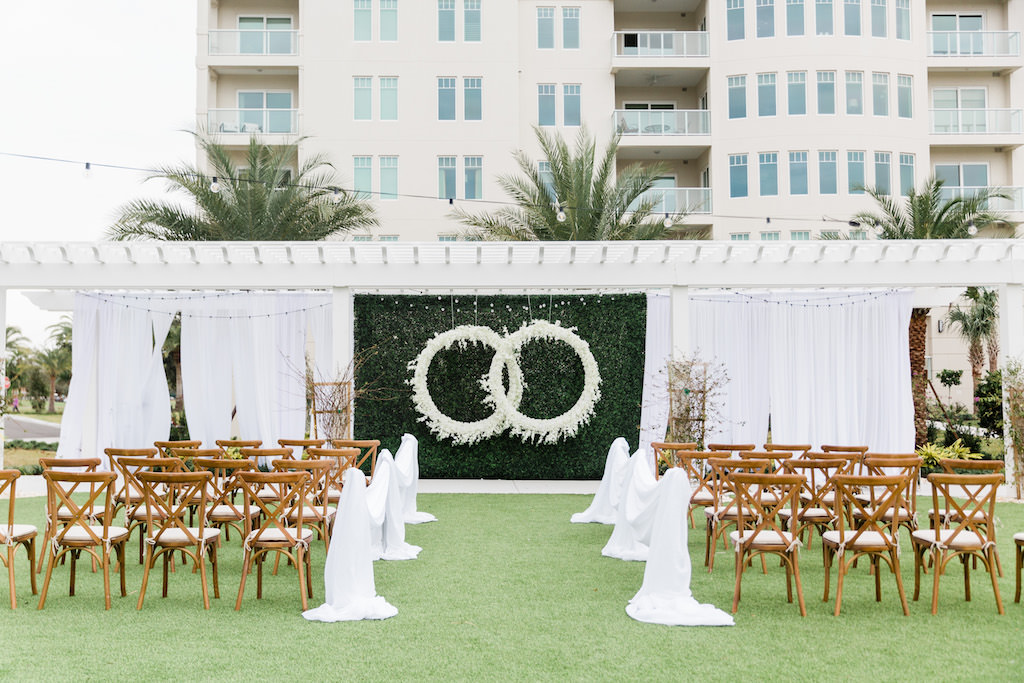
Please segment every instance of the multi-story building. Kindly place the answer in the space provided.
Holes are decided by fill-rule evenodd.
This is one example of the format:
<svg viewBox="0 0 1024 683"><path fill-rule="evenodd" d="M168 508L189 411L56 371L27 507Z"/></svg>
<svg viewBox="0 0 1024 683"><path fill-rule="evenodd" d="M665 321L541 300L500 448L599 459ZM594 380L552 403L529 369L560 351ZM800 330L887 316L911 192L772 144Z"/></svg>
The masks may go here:
<svg viewBox="0 0 1024 683"><path fill-rule="evenodd" d="M540 163L533 125L574 137L582 124L601 142L620 132L619 165L662 162L668 169L655 191L667 213L687 208L689 224L710 226L716 239L757 240L813 239L838 230L852 237L871 237L868 226L848 226L849 216L874 205L861 188L876 185L897 194L933 175L943 178L948 195L969 193L979 186L1001 186L1009 197L995 202L1012 228L1024 218L1024 76L1019 27L1024 26L1024 0L941 1L887 0L558 0L199 0L197 123L240 149L254 133L271 143L302 137L299 156L323 152L334 164L344 184L374 197L383 223L372 239L450 239L460 229L448 216L453 202L471 210L491 210L507 199L496 182L497 175L516 171L512 151L522 149Z"/></svg>

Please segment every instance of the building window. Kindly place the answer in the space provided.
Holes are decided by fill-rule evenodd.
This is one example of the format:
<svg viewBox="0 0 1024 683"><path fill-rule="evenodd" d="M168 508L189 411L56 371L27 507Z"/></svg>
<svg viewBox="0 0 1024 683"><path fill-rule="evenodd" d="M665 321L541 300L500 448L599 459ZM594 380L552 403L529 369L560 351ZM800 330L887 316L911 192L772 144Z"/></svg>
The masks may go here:
<svg viewBox="0 0 1024 683"><path fill-rule="evenodd" d="M466 199L478 199L482 198L482 157L476 156L468 156L464 158L464 195Z"/></svg>
<svg viewBox="0 0 1024 683"><path fill-rule="evenodd" d="M908 196L914 188L915 180L915 158L913 154L905 153L899 153L900 192L902 196Z"/></svg>
<svg viewBox="0 0 1024 683"><path fill-rule="evenodd" d="M482 120L482 78L464 78L464 118L468 121L477 121Z"/></svg>
<svg viewBox="0 0 1024 683"><path fill-rule="evenodd" d="M776 73L757 74L758 90L758 110L759 116L776 116Z"/></svg>
<svg viewBox="0 0 1024 683"><path fill-rule="evenodd" d="M774 5L775 0L756 0L756 34L758 38L771 37L775 36Z"/></svg>
<svg viewBox="0 0 1024 683"><path fill-rule="evenodd" d="M438 87L438 120L456 120L456 79L452 77L440 77L437 79Z"/></svg>
<svg viewBox="0 0 1024 683"><path fill-rule="evenodd" d="M857 36L861 35L861 0L844 0L844 33L848 36Z"/></svg>
<svg viewBox="0 0 1024 683"><path fill-rule="evenodd" d="M551 126L555 125L555 84L538 84L538 124L542 126Z"/></svg>
<svg viewBox="0 0 1024 683"><path fill-rule="evenodd" d="M380 40L389 42L398 41L398 0L380 0Z"/></svg>
<svg viewBox="0 0 1024 683"><path fill-rule="evenodd" d="M746 101L745 96L746 76L729 76L728 81L729 119L744 118L746 115Z"/></svg>
<svg viewBox="0 0 1024 683"><path fill-rule="evenodd" d="M807 110L806 107L806 72L787 72L787 83L788 113L791 115L805 115Z"/></svg>
<svg viewBox="0 0 1024 683"><path fill-rule="evenodd" d="M835 95L835 77L836 75L834 71L819 71L817 74L817 108L818 114L836 114Z"/></svg>
<svg viewBox="0 0 1024 683"><path fill-rule="evenodd" d="M891 154L887 152L875 152L874 158L875 189L880 193L886 195L891 194Z"/></svg>
<svg viewBox="0 0 1024 683"><path fill-rule="evenodd" d="M455 0L438 0L438 42L455 42Z"/></svg>
<svg viewBox="0 0 1024 683"><path fill-rule="evenodd" d="M872 73L873 97L873 114L876 116L889 116L889 75L885 73Z"/></svg>
<svg viewBox="0 0 1024 683"><path fill-rule="evenodd" d="M368 242L372 241L372 235L353 235L352 240L354 242Z"/></svg>
<svg viewBox="0 0 1024 683"><path fill-rule="evenodd" d="M911 36L910 18L910 0L896 0L895 4L896 8L896 38L902 40L910 40Z"/></svg>
<svg viewBox="0 0 1024 683"><path fill-rule="evenodd" d="M849 232L849 239L856 240L867 240L867 234L866 230L862 229L851 229Z"/></svg>
<svg viewBox="0 0 1024 683"><path fill-rule="evenodd" d="M833 195L837 194L837 153L834 151L820 151L818 155L819 167L819 193L823 195Z"/></svg>
<svg viewBox="0 0 1024 683"><path fill-rule="evenodd" d="M787 35L792 36L802 36L805 32L804 15L805 11L804 0L786 0L787 10Z"/></svg>
<svg viewBox="0 0 1024 683"><path fill-rule="evenodd" d="M778 196L778 154L774 152L759 154L759 191L761 196Z"/></svg>
<svg viewBox="0 0 1024 683"><path fill-rule="evenodd" d="M815 0L815 16L816 34L820 36L833 35L834 33L833 18L834 14L833 5L833 0Z"/></svg>
<svg viewBox="0 0 1024 683"><path fill-rule="evenodd" d="M372 77L354 77L353 81L354 85L354 120L370 120L372 117Z"/></svg>
<svg viewBox="0 0 1024 683"><path fill-rule="evenodd" d="M848 151L848 192L851 194L863 194L865 186L865 153L862 151Z"/></svg>
<svg viewBox="0 0 1024 683"><path fill-rule="evenodd" d="M454 199L456 196L456 157L452 156L443 156L438 158L438 198L445 199Z"/></svg>
<svg viewBox="0 0 1024 683"><path fill-rule="evenodd" d="M380 194L379 196L381 200L396 200L398 197L398 162L399 160L397 156L382 156L380 159Z"/></svg>
<svg viewBox="0 0 1024 683"><path fill-rule="evenodd" d="M554 187L554 178L549 161L538 161L538 171L542 184L551 203L557 202L557 194Z"/></svg>
<svg viewBox="0 0 1024 683"><path fill-rule="evenodd" d="M380 93L380 120L398 120L398 77L382 77L379 79Z"/></svg>
<svg viewBox="0 0 1024 683"><path fill-rule="evenodd" d="M887 34L887 0L871 0L871 33L872 37L886 38Z"/></svg>
<svg viewBox="0 0 1024 683"><path fill-rule="evenodd" d="M859 115L863 114L863 72L846 72L845 76L846 80L846 113L849 115Z"/></svg>
<svg viewBox="0 0 1024 683"><path fill-rule="evenodd" d="M909 75L898 75L897 80L897 92L898 116L901 118L912 118L913 104L913 77Z"/></svg>
<svg viewBox="0 0 1024 683"><path fill-rule="evenodd" d="M790 235L790 239L793 240L805 241L810 239L810 232L806 230L798 230L796 231L791 231Z"/></svg>
<svg viewBox="0 0 1024 683"><path fill-rule="evenodd" d="M839 231L835 230L821 230L819 233L819 239L825 240L828 239L839 239L840 235Z"/></svg>
<svg viewBox="0 0 1024 683"><path fill-rule="evenodd" d="M581 125L581 88L580 84L567 84L563 86L563 117L565 126L577 126Z"/></svg>
<svg viewBox="0 0 1024 683"><path fill-rule="evenodd" d="M394 234L389 234L385 235L379 235L377 240L384 242L394 242L399 241L399 236Z"/></svg>
<svg viewBox="0 0 1024 683"><path fill-rule="evenodd" d="M730 197L744 197L748 196L747 159L747 154L742 154L738 155L729 155L730 177Z"/></svg>
<svg viewBox="0 0 1024 683"><path fill-rule="evenodd" d="M372 0L354 0L354 22L353 24L355 41L370 41L372 38Z"/></svg>
<svg viewBox="0 0 1024 683"><path fill-rule="evenodd" d="M943 181L942 194L943 199L950 199L962 196L969 197L974 193L973 188L982 188L988 186L988 166L984 163L967 163L963 164L935 164L935 175L936 179Z"/></svg>
<svg viewBox="0 0 1024 683"><path fill-rule="evenodd" d="M563 40L562 45L563 49L579 49L580 45L580 7L564 7L562 11L562 36Z"/></svg>
<svg viewBox="0 0 1024 683"><path fill-rule="evenodd" d="M457 242L457 235L451 234L438 234L438 242Z"/></svg>
<svg viewBox="0 0 1024 683"><path fill-rule="evenodd" d="M469 42L481 42L481 7L480 0L464 0L464 41Z"/></svg>
<svg viewBox="0 0 1024 683"><path fill-rule="evenodd" d="M780 241L780 231L762 231L760 234L760 239L764 241Z"/></svg>
<svg viewBox="0 0 1024 683"><path fill-rule="evenodd" d="M727 40L740 40L744 38L744 0L727 0Z"/></svg>
<svg viewBox="0 0 1024 683"><path fill-rule="evenodd" d="M790 195L808 195L808 160L806 151L789 152L789 173Z"/></svg>
<svg viewBox="0 0 1024 683"><path fill-rule="evenodd" d="M730 233L730 241L749 241L750 237L750 233Z"/></svg>
<svg viewBox="0 0 1024 683"><path fill-rule="evenodd" d="M355 156L353 159L353 169L354 191L360 198L367 199L372 195L372 157L368 156Z"/></svg>
<svg viewBox="0 0 1024 683"><path fill-rule="evenodd" d="M540 49L554 49L554 7L537 7L537 47Z"/></svg>

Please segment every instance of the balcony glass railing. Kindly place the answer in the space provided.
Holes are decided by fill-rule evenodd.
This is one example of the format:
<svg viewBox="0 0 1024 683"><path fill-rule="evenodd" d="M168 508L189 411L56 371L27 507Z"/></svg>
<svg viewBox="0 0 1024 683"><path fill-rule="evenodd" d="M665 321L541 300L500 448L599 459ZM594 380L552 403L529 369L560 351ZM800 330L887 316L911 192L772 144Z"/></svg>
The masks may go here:
<svg viewBox="0 0 1024 683"><path fill-rule="evenodd" d="M297 109L211 109L208 113L208 131L216 133L238 133L297 134Z"/></svg>
<svg viewBox="0 0 1024 683"><path fill-rule="evenodd" d="M615 31L615 55L622 57L709 57L709 44L708 33L703 31L684 32L680 31Z"/></svg>
<svg viewBox="0 0 1024 683"><path fill-rule="evenodd" d="M1018 109L931 109L931 134L1009 134L1022 132L1022 110Z"/></svg>
<svg viewBox="0 0 1024 683"><path fill-rule="evenodd" d="M297 31L293 30L209 30L209 55L297 55Z"/></svg>
<svg viewBox="0 0 1024 683"><path fill-rule="evenodd" d="M994 197L988 200L983 208L993 211L1002 212L1017 212L1024 211L1024 187L996 187L991 189L1005 195L1005 197ZM984 188L948 186L944 185L940 191L943 201L961 197L968 198L974 196Z"/></svg>
<svg viewBox="0 0 1024 683"><path fill-rule="evenodd" d="M648 199L653 199L656 203L652 211L656 213L663 213L674 214L680 212L699 214L706 214L711 213L711 188L660 187L648 190L641 196L641 200Z"/></svg>
<svg viewBox="0 0 1024 683"><path fill-rule="evenodd" d="M1009 31L931 31L929 35L929 56L1011 57L1020 55L1020 33Z"/></svg>
<svg viewBox="0 0 1024 683"><path fill-rule="evenodd" d="M614 124L621 135L626 136L676 135L710 135L710 112L706 110L616 110L614 116Z"/></svg>

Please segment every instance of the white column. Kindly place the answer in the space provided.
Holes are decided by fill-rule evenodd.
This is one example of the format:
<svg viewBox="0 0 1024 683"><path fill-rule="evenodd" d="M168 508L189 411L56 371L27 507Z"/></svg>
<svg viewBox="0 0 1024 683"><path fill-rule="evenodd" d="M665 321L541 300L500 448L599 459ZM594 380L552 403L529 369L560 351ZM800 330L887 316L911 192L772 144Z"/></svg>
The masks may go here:
<svg viewBox="0 0 1024 683"><path fill-rule="evenodd" d="M333 287L332 292L332 335L335 367L334 374L339 380L347 376L353 383L352 395L354 395L354 318L353 297L350 287ZM350 439L354 434L354 425L352 425L349 435ZM349 407L354 419L354 404Z"/></svg>
<svg viewBox="0 0 1024 683"><path fill-rule="evenodd" d="M6 314L7 292L7 288L0 288L0 327L6 331ZM4 469L4 417L0 417L0 469ZM6 366L7 352L6 347L0 351L0 378L6 377ZM4 391L4 399L9 400L7 397L7 390L0 384L0 391Z"/></svg>
<svg viewBox="0 0 1024 683"><path fill-rule="evenodd" d="M1005 370L1009 361L1015 361L1019 363L1024 362L1024 287L1019 283L1011 283L1001 286L999 293L999 336L1000 348L999 367ZM1015 455L1009 428L1009 420L1004 417L1005 473L1007 483L1014 483L1014 463ZM1003 397L1004 416L1008 415L1006 386L1004 382Z"/></svg>
<svg viewBox="0 0 1024 683"><path fill-rule="evenodd" d="M670 292L671 310L670 316L671 320L671 357L679 357L689 354L691 349L690 338L689 289L686 285L673 285Z"/></svg>

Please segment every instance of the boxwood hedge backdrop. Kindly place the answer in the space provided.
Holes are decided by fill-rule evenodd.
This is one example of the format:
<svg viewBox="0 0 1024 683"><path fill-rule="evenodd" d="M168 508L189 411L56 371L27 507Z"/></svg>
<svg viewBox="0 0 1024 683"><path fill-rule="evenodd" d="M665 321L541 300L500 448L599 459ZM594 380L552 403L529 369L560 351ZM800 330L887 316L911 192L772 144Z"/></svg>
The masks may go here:
<svg viewBox="0 0 1024 683"><path fill-rule="evenodd" d="M622 294L507 296L437 295L402 296L358 295L354 299L355 319L356 385L372 389L370 398L359 398L355 414L356 438L378 438L394 453L404 432L418 438L420 471L423 478L600 479L608 448L616 437L623 436L636 447L640 419L646 319L646 295ZM434 335L461 325L485 325L500 333L515 331L535 318L576 328L577 334L589 344L601 374L601 395L592 418L575 436L552 445L532 444L504 434L467 446L438 440L420 420L411 399L409 365ZM538 419L557 416L575 404L583 385L583 367L576 354L564 343L536 339L523 346L521 365L527 387L519 411ZM452 348L436 354L428 375L428 387L438 409L456 420L475 421L490 413L480 381L490 366L493 350L472 343L463 350Z"/></svg>

